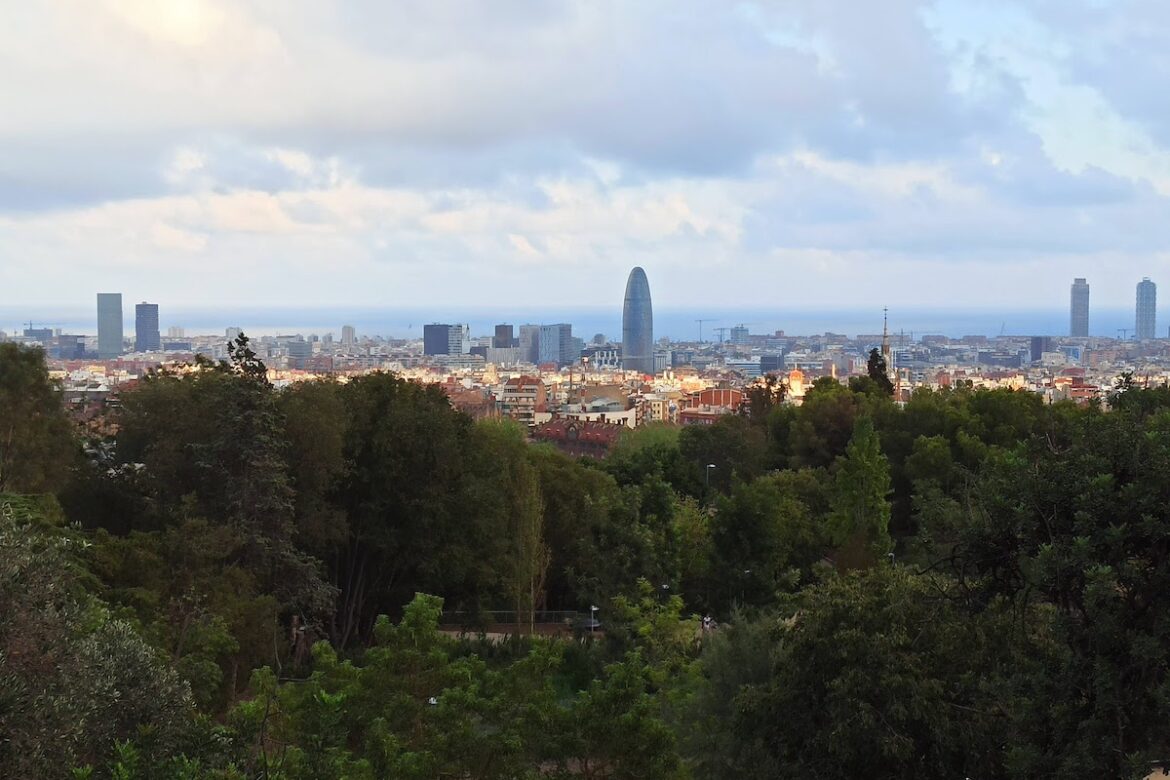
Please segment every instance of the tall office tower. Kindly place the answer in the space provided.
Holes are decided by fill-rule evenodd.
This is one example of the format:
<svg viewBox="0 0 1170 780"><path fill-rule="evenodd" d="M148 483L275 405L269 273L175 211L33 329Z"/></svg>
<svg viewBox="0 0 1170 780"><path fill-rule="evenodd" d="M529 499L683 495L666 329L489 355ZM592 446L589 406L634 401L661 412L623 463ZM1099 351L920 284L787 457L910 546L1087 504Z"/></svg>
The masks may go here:
<svg viewBox="0 0 1170 780"><path fill-rule="evenodd" d="M292 369L304 370L312 356L312 342L303 340L299 337L288 342L286 346L288 357L288 367Z"/></svg>
<svg viewBox="0 0 1170 780"><path fill-rule="evenodd" d="M341 330L341 343L345 346L349 347L354 345L356 341L356 331L353 325L344 325Z"/></svg>
<svg viewBox="0 0 1170 780"><path fill-rule="evenodd" d="M424 355L444 355L449 354L451 324L447 324L432 323L424 326Z"/></svg>
<svg viewBox="0 0 1170 780"><path fill-rule="evenodd" d="M135 310L135 352L142 352L157 351L161 350L161 340L159 328L159 317L157 304L143 302L136 305Z"/></svg>
<svg viewBox="0 0 1170 780"><path fill-rule="evenodd" d="M1090 288L1085 278L1076 278L1073 283L1071 289L1070 337L1087 337L1089 333L1089 300Z"/></svg>
<svg viewBox="0 0 1170 780"><path fill-rule="evenodd" d="M1156 337L1156 285L1147 276L1137 285L1136 296L1136 311L1135 338L1139 340L1152 339Z"/></svg>
<svg viewBox="0 0 1170 780"><path fill-rule="evenodd" d="M469 324L449 326L448 337L448 345L447 354L452 355L469 354L471 346L470 341L470 328Z"/></svg>
<svg viewBox="0 0 1170 780"><path fill-rule="evenodd" d="M510 324L497 324L495 328L492 344L492 348L510 348L513 346L514 334L514 327Z"/></svg>
<svg viewBox="0 0 1170 780"><path fill-rule="evenodd" d="M737 345L745 345L749 343L750 337L750 330L744 325L739 325L731 328L730 333L730 343Z"/></svg>
<svg viewBox="0 0 1170 780"><path fill-rule="evenodd" d="M98 344L97 349L99 359L110 359L115 358L122 354L123 344L122 293L97 293Z"/></svg>
<svg viewBox="0 0 1170 780"><path fill-rule="evenodd" d="M538 349L538 364L552 363L560 367L575 361L572 353L573 339L570 324L561 323L557 324L540 326Z"/></svg>
<svg viewBox="0 0 1170 780"><path fill-rule="evenodd" d="M225 336L228 342L233 342L242 334L242 328L238 327L229 327L225 329Z"/></svg>
<svg viewBox="0 0 1170 780"><path fill-rule="evenodd" d="M1030 340L1030 362L1035 363L1040 362L1044 353L1053 351L1053 342L1051 337L1045 336L1033 336Z"/></svg>
<svg viewBox="0 0 1170 780"><path fill-rule="evenodd" d="M638 371L644 374L654 374L653 321L651 295L646 275L642 267L634 267L629 275L624 298L622 341L622 364L624 369Z"/></svg>
<svg viewBox="0 0 1170 780"><path fill-rule="evenodd" d="M518 342L519 354L519 359L525 362L536 364L539 360L540 326L532 324L520 325Z"/></svg>
<svg viewBox="0 0 1170 780"><path fill-rule="evenodd" d="M167 338L183 338L185 335L185 329L181 326L169 326L167 330Z"/></svg>

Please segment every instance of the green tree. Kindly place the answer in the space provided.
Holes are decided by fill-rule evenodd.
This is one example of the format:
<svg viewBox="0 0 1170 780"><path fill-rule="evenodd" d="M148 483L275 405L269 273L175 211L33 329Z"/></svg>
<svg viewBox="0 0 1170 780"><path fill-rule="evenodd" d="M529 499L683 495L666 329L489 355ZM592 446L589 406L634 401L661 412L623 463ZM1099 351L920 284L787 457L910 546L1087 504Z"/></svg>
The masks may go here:
<svg viewBox="0 0 1170 780"><path fill-rule="evenodd" d="M806 394L798 411L795 411L783 437L788 442L788 459L786 465L791 468L827 468L832 465L837 457L843 454L852 434L855 418L859 415L860 398L834 379L827 377L819 378Z"/></svg>
<svg viewBox="0 0 1170 780"><path fill-rule="evenodd" d="M0 343L0 491L33 493L54 491L62 487L68 476L70 467L76 462L79 451L63 408L60 391L50 379L44 363L44 352L9 343Z"/></svg>
<svg viewBox="0 0 1170 780"><path fill-rule="evenodd" d="M867 363L867 376L882 392L889 396L894 395L894 386L889 377L889 371L884 357L877 348L872 348L868 356Z"/></svg>
<svg viewBox="0 0 1170 780"><path fill-rule="evenodd" d="M684 426L679 435L679 448L683 457L689 461L697 472L702 475L712 491L725 492L729 490L735 477L745 480L750 480L762 473L767 457L767 440L762 425L753 425L745 418L738 415L725 415L710 425ZM709 464L715 468L708 469Z"/></svg>
<svg viewBox="0 0 1170 780"><path fill-rule="evenodd" d="M662 423L650 423L625 432L609 455L601 464L602 468L614 477L620 486L640 485L652 476L668 482L677 493L698 497L703 495L704 481L702 468L682 454L680 447L681 430L678 426Z"/></svg>
<svg viewBox="0 0 1170 780"><path fill-rule="evenodd" d="M735 695L731 721L706 721L723 733L719 751L729 766L706 766L707 775L753 778L836 778L1003 777L1003 747L1009 739L1011 701L995 683L996 669L1009 668L1015 656L1001 635L1011 617L975 620L957 609L945 581L916 577L899 567L881 567L834 577L802 593L772 626L770 672L765 682L752 682L760 673L754 663ZM758 636L748 631L744 638L758 646Z"/></svg>
<svg viewBox="0 0 1170 780"><path fill-rule="evenodd" d="M869 417L864 416L857 418L852 439L836 465L830 522L832 537L840 547L839 562L846 567L860 565L889 551L891 544L888 532L890 513L890 478L888 461L881 452L879 438Z"/></svg>
<svg viewBox="0 0 1170 780"><path fill-rule="evenodd" d="M163 754L179 751L193 717L189 689L128 622L111 617L108 609L84 589L84 541L60 528L50 505L11 494L0 494L0 766L12 777L66 777L75 765L104 763L119 742L150 730L154 749Z"/></svg>
<svg viewBox="0 0 1170 780"><path fill-rule="evenodd" d="M368 637L378 614L392 612L418 590L443 590L433 585L466 581L465 566L470 549L466 544L465 521L475 507L464 506L458 489L463 475L472 420L453 409L444 393L436 386L421 386L390 374L374 373L344 384L342 396L347 415L344 449L346 474L335 490L336 501L348 520L348 536L330 554L331 569L341 597L330 628L330 637L341 648L359 637Z"/></svg>
<svg viewBox="0 0 1170 780"><path fill-rule="evenodd" d="M821 506L811 506L804 500L820 490L813 472L805 471L798 473L790 472L735 484L729 496L720 500L711 521L714 578L712 605L719 614L728 615L734 602L758 605L772 603L779 592L794 589L812 564L824 554L826 543L825 530L819 521Z"/></svg>
<svg viewBox="0 0 1170 780"><path fill-rule="evenodd" d="M1142 390L1131 389L1133 406L1108 413L1090 407L1067 419L1053 436L1036 436L1009 452L996 450L983 470L955 545L937 564L949 567L969 591L974 606L1007 597L1020 612L1039 602L1053 613L1052 631L1065 652L1041 674L1027 680L1026 715L1020 724L1013 754L1021 776L1042 770L1073 778L1142 776L1141 763L1160 757L1170 747L1162 725L1170 714L1163 692L1170 687L1170 638L1163 618L1170 608L1170 542L1166 509L1170 501L1170 411L1143 415Z"/></svg>
<svg viewBox="0 0 1170 780"><path fill-rule="evenodd" d="M346 414L344 388L337 382L329 379L294 383L276 396L278 411L283 421L284 438L289 442L285 452L295 496L296 538L298 545L324 560L344 541L348 531L348 521L345 513L335 500L335 492L346 476L345 443L349 421Z"/></svg>

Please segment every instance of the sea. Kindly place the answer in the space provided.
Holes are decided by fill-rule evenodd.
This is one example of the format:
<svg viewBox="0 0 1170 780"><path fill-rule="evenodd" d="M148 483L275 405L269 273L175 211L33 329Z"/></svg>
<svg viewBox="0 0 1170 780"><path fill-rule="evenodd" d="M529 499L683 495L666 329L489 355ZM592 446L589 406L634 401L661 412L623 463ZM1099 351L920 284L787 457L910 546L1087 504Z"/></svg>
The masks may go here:
<svg viewBox="0 0 1170 780"><path fill-rule="evenodd" d="M424 324L434 322L470 324L473 336L491 335L496 324L572 324L574 335L589 340L598 334L614 340L621 340L621 307L540 308L536 307L466 307L437 305L424 307L170 307L160 304L160 327L165 337L168 326L182 326L186 336L222 334L227 327L239 327L252 336L295 334L339 337L343 325L353 325L359 336L380 336L388 338L421 338ZM719 330L745 325L752 334L818 335L828 332L850 336L881 333L883 309L780 309L713 307L654 310L654 337L682 341L719 341ZM1068 333L1069 317L1067 310L964 310L932 308L893 308L888 312L890 332L917 339L930 333L956 338L968 335L1059 336ZM58 328L64 333L87 335L96 334L96 312L91 310L0 305L0 330L19 334L30 322L36 327ZM1134 317L1133 309L1093 309L1090 318L1090 335L1115 338L1133 334ZM125 305L125 333L134 332L133 305Z"/></svg>

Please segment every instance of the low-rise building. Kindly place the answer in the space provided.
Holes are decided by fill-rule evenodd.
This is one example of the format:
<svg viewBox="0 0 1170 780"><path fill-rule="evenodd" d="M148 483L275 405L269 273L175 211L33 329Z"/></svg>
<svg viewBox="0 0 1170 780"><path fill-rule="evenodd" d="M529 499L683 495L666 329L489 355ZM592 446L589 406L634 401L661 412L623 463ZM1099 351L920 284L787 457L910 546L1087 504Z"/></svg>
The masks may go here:
<svg viewBox="0 0 1170 780"><path fill-rule="evenodd" d="M551 444L566 454L599 458L606 457L627 427L617 423L560 418L538 426L533 433L534 440Z"/></svg>
<svg viewBox="0 0 1170 780"><path fill-rule="evenodd" d="M534 424L536 412L547 412L547 391L542 379L530 376L522 376L509 379L505 382L500 399L500 411L503 416L513 419L524 425L530 426Z"/></svg>

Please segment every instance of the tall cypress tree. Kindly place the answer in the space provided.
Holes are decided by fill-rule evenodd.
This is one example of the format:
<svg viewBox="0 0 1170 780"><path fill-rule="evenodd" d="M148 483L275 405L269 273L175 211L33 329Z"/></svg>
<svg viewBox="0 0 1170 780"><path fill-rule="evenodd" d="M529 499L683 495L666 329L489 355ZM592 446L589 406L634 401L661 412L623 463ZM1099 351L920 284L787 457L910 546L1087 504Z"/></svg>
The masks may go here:
<svg viewBox="0 0 1170 780"><path fill-rule="evenodd" d="M830 519L832 533L836 542L844 547L843 563L850 565L858 554L863 559L888 552L891 546L889 534L891 480L888 460L881 451L879 437L869 416L863 415L856 420L852 438L843 457L838 458L833 491L832 511Z"/></svg>

